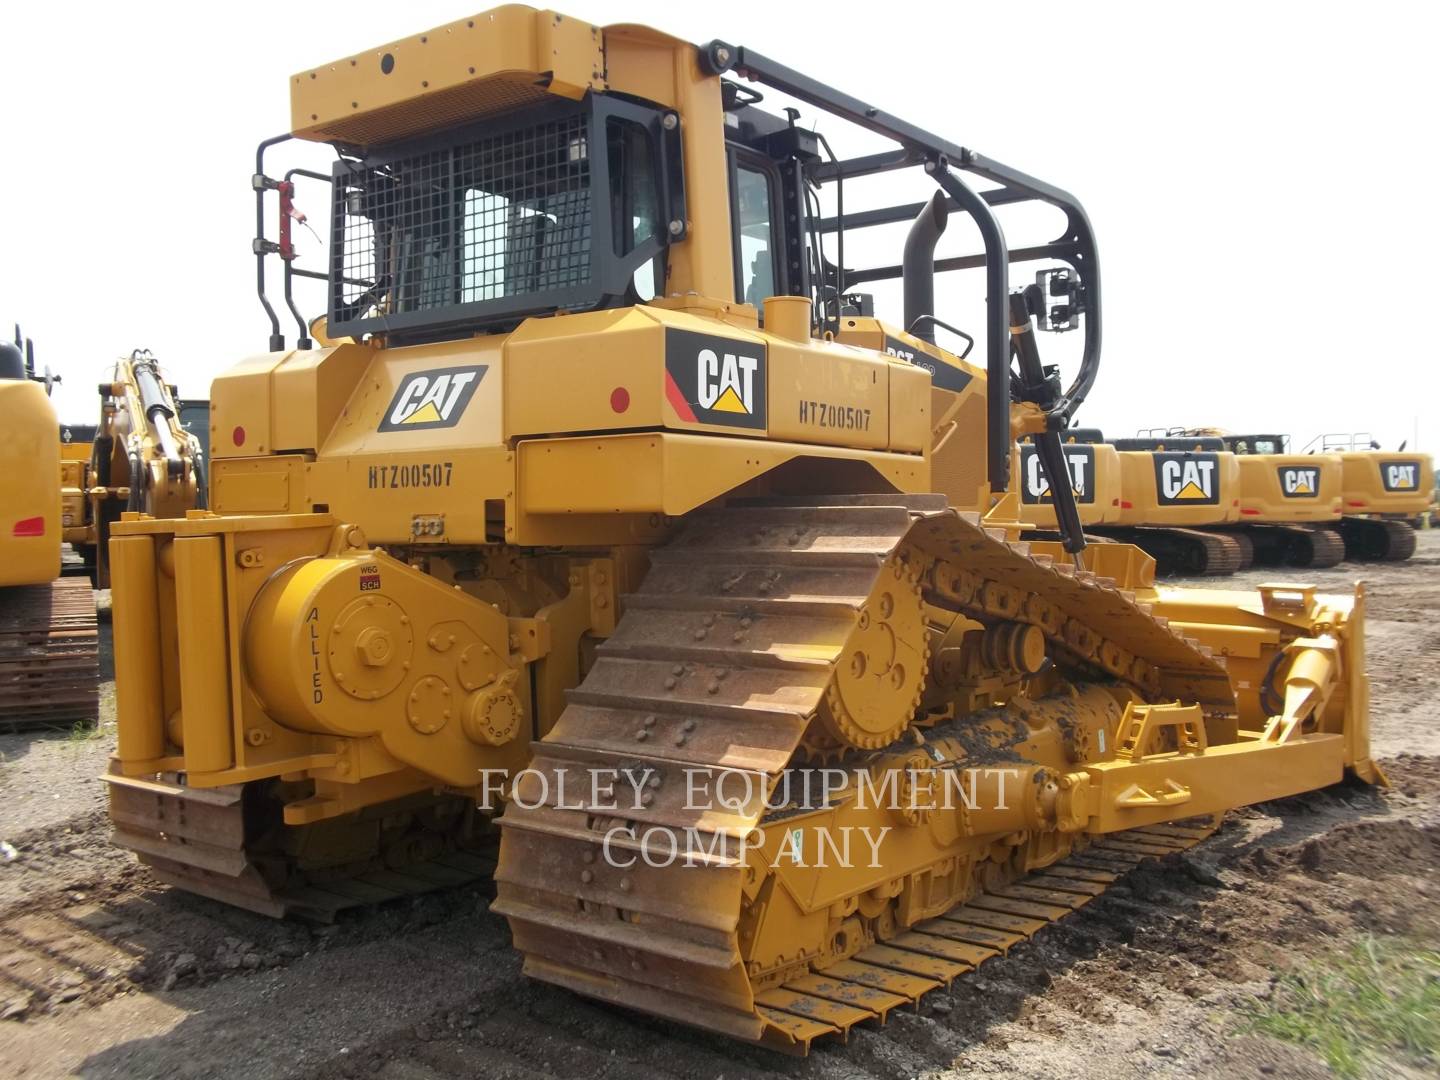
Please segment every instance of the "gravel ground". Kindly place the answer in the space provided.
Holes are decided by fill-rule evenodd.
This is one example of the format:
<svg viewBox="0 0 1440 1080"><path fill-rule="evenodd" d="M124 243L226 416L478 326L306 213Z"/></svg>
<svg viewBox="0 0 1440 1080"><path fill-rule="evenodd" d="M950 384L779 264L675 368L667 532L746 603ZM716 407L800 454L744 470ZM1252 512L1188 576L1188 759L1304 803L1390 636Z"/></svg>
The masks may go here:
<svg viewBox="0 0 1440 1080"><path fill-rule="evenodd" d="M820 1045L808 1060L792 1060L596 1004L522 978L503 920L490 914L486 888L459 888L342 917L333 928L274 922L166 888L108 842L99 776L114 738L110 721L91 739L60 731L0 736L0 836L19 852L0 871L0 1072L17 1077L213 1077L416 1080L480 1075L506 1077L899 1077L972 1075L1073 1077L1217 1077L1330 1076L1324 1061L1292 1046L1245 1032L1245 1022L1280 972L1298 959L1366 934L1400 934L1440 944L1440 630L1440 532L1426 532L1410 564L1298 572L1257 571L1231 579L1237 586L1301 576L1333 590L1367 579L1373 746L1393 782L1388 791L1348 785L1233 813L1219 832L1191 853L1136 870L1091 905L880 1029L856 1028L848 1045Z"/></svg>

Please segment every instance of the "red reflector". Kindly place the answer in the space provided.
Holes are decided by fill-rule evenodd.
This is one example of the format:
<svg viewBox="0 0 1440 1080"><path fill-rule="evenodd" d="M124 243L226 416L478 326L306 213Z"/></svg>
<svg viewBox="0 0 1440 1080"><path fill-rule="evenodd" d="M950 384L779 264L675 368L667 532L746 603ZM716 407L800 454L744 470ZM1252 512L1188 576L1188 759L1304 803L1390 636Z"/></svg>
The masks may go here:
<svg viewBox="0 0 1440 1080"><path fill-rule="evenodd" d="M1121 508L1126 509L1133 509L1133 503L1127 500L1119 500L1119 504Z"/></svg>
<svg viewBox="0 0 1440 1080"><path fill-rule="evenodd" d="M233 429L232 436L232 441L236 447L242 447L246 439L246 432L243 426L237 426Z"/></svg>
<svg viewBox="0 0 1440 1080"><path fill-rule="evenodd" d="M1355 508L1362 508L1367 505L1365 501L1348 500L1348 505Z"/></svg>
<svg viewBox="0 0 1440 1080"><path fill-rule="evenodd" d="M610 399L610 403L612 410L616 413L623 413L627 411L630 405L630 396L627 389L623 387L617 387L612 392Z"/></svg>
<svg viewBox="0 0 1440 1080"><path fill-rule="evenodd" d="M14 537L39 537L45 535L45 523L43 515L19 520L15 523L12 533Z"/></svg>
<svg viewBox="0 0 1440 1080"><path fill-rule="evenodd" d="M1262 513L1259 509L1246 508L1241 508L1241 515L1258 516Z"/></svg>

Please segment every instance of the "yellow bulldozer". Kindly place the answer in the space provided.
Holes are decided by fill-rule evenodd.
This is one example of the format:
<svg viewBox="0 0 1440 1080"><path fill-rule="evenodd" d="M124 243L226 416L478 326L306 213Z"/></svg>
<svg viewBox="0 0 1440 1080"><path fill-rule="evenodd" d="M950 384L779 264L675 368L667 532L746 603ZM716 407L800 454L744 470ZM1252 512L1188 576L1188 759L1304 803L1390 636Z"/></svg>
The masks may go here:
<svg viewBox="0 0 1440 1080"><path fill-rule="evenodd" d="M109 779L115 838L176 886L274 915L319 915L490 873L528 975L581 994L792 1053L886 1018L1083 905L1133 864L1196 844L1228 808L1379 774L1368 753L1362 593L1326 596L1301 583L1231 594L1155 587L1152 560L1128 544L1085 546L1070 485L1056 484L1059 542L1024 544L1008 485L1013 442L1031 434L1047 476L1064 473L1061 433L1093 384L1100 358L1101 280L1091 223L1074 196L744 48L507 5L295 74L290 132L260 145L254 199L280 209L280 238L256 237L262 301L266 260L327 281L323 323L295 315L299 347L289 349L272 303L269 345L212 384L210 507L170 521L128 512L110 530L119 731ZM974 270L985 282L978 365L936 344L935 274ZM329 198L332 239L323 271L303 266L288 235L302 185ZM1065 218L1053 242L1010 248L996 212L1038 201ZM268 174L266 155L293 136L338 150L331 172ZM928 184L928 201L860 206L849 182L891 172ZM900 263L849 266L856 230L909 224ZM1039 332L1079 332L1084 358L1069 387L1039 360ZM979 228L982 250L937 258L935 246L953 213ZM900 278L904 321L883 323L859 285ZM829 142L858 127L886 149L842 158ZM1036 279L1011 292L1012 269L1038 262Z"/></svg>
<svg viewBox="0 0 1440 1080"><path fill-rule="evenodd" d="M1416 545L1413 523L1432 509L1435 499L1435 474L1432 456L1407 449L1404 441L1396 451L1384 451L1369 433L1325 434L1313 441L1306 451L1339 457L1342 465L1341 494L1343 516L1337 526L1343 539L1347 558L1365 561L1405 561L1413 555Z"/></svg>

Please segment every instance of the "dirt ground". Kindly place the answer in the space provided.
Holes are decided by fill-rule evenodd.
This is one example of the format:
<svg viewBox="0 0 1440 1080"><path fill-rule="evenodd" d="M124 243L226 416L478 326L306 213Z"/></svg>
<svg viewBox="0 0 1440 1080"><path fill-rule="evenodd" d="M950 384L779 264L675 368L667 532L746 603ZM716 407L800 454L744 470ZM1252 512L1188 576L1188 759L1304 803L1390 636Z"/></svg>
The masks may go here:
<svg viewBox="0 0 1440 1080"><path fill-rule="evenodd" d="M1241 811L1193 852L1136 870L1092 904L910 1012L893 1014L886 1027L853 1031L848 1045L822 1045L806 1060L784 1058L596 1004L522 978L503 920L491 914L485 888L460 888L343 917L333 928L275 922L167 889L108 843L99 775L114 739L112 722L91 739L64 733L0 735L0 837L16 850L0 873L0 1073L19 1077L216 1077L415 1080L468 1076L889 1078L961 1075L1086 1077L1329 1077L1320 1057L1245 1029L1289 964L1367 933L1440 943L1440 532L1426 532L1414 561L1404 565L1241 575L1236 584L1305 579L1339 589L1361 576L1368 582L1373 746L1393 782L1388 791L1350 785Z"/></svg>

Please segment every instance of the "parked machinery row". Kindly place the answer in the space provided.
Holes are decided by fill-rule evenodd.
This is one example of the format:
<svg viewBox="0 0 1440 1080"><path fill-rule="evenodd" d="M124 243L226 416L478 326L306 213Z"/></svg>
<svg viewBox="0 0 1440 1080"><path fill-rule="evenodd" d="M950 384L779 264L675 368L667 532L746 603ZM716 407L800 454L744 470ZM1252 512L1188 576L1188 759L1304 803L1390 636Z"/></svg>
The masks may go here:
<svg viewBox="0 0 1440 1080"><path fill-rule="evenodd" d="M57 377L35 372L33 344L16 330L15 344L0 343L0 548L0 728L95 721L98 707L98 632L94 588L109 588L108 539L110 525L126 510L176 518L204 505L204 454L200 437L185 428L174 388L166 382L154 357L140 350L116 362L108 379L99 385L100 409L97 425L60 425L48 394ZM206 402L190 403L191 424L208 430Z"/></svg>
<svg viewBox="0 0 1440 1080"><path fill-rule="evenodd" d="M1136 544L1155 557L1163 573L1224 576L1253 565L1324 568L1345 559L1399 561L1409 558L1416 547L1412 522L1430 507L1434 483L1433 463L1429 455L1371 449L1296 454L1288 451L1288 439L1279 435L1236 435L1207 429L1106 440L1096 429L1071 428L1064 433L1066 463L1085 529L1095 537ZM1037 530L1054 530L1056 523L1049 483L1034 446L1019 444L1015 488L1020 498L1023 519Z"/></svg>

